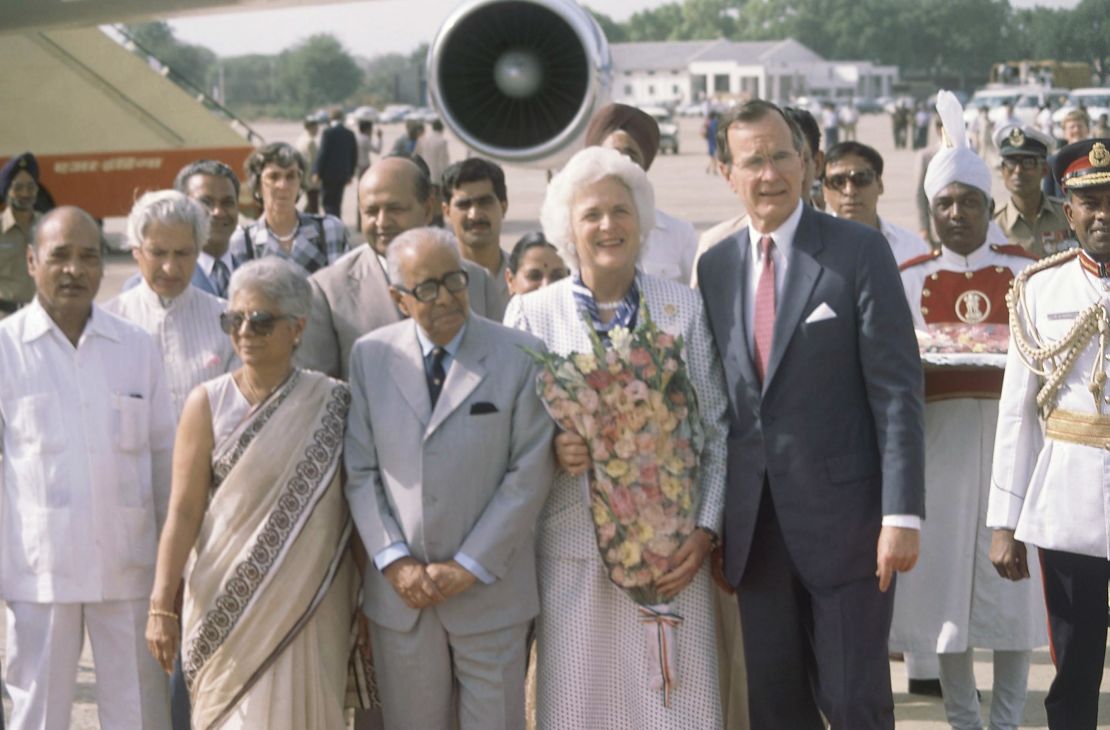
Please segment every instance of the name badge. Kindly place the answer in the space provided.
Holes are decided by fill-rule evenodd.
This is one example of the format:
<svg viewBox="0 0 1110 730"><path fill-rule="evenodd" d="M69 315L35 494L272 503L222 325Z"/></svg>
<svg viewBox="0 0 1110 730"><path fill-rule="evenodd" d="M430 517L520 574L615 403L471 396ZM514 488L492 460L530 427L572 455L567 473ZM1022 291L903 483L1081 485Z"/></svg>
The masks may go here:
<svg viewBox="0 0 1110 730"><path fill-rule="evenodd" d="M1051 321L1060 320L1067 320L1074 319L1078 316L1078 311L1069 312L1047 313L1047 319Z"/></svg>

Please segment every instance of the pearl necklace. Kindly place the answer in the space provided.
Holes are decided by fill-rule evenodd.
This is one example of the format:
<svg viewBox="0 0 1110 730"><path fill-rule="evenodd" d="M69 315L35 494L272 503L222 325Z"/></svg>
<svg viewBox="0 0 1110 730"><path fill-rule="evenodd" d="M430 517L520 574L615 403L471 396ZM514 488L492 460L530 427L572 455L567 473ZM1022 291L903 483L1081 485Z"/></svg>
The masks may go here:
<svg viewBox="0 0 1110 730"><path fill-rule="evenodd" d="M598 310L601 311L617 311L623 303L624 299L611 302L595 302Z"/></svg>

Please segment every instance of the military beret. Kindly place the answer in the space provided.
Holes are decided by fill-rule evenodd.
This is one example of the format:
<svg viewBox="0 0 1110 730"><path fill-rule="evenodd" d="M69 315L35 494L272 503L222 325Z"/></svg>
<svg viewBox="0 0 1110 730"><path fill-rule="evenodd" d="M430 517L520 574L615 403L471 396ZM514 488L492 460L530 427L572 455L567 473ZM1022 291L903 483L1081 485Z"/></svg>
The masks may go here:
<svg viewBox="0 0 1110 730"><path fill-rule="evenodd" d="M1033 127L1015 124L1002 125L994 134L993 140L1002 157L1021 155L1047 157L1049 150L1054 144L1053 140L1042 132Z"/></svg>
<svg viewBox="0 0 1110 730"><path fill-rule="evenodd" d="M597 146L602 144L609 135L618 130L626 132L636 142L644 156L644 167L649 169L658 151L660 140L660 133L658 122L645 112L637 108L617 103L611 103L600 109L591 120L586 132L585 146Z"/></svg>
<svg viewBox="0 0 1110 730"><path fill-rule="evenodd" d="M6 200L8 192L16 175L21 171L27 171L35 181L39 183L39 166L36 159L32 153L26 152L21 155L9 159L0 170L0 200Z"/></svg>
<svg viewBox="0 0 1110 730"><path fill-rule="evenodd" d="M1066 146L1057 153L1053 166L1053 175L1063 188L1068 191L1098 187L1110 186L1110 138L1094 138L1080 141Z"/></svg>

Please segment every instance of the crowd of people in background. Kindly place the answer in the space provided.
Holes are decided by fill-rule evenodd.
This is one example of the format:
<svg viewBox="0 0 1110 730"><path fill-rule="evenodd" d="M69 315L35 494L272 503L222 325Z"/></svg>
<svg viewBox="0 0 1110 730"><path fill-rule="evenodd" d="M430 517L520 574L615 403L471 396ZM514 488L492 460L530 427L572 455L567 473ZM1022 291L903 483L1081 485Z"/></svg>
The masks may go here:
<svg viewBox="0 0 1110 730"><path fill-rule="evenodd" d="M30 152L0 169L0 446L3 452L1 595L7 611L6 685L13 704L9 728L68 728L84 634L91 638L101 728L344 728L353 707L355 728L545 728L894 728L889 652L902 654L913 692L941 695L952 728L982 728L972 651L994 652L989 727L1017 728L1025 705L1031 651L1051 640L1058 673L1045 700L1050 729L1095 728L1106 641L1110 526L1104 515L1110 267L1110 138L1079 110L1064 118L1062 141L1036 123L964 123L960 103L942 91L935 107L899 105L892 114L895 147L916 149L917 230L896 225L880 212L887 162L860 134L854 105L811 112L755 100L709 115L703 129L712 171L733 191L743 212L703 232L658 208L650 175L661 139L657 120L635 107L610 103L593 114L582 148L547 183L538 229L502 249L511 192L500 164L478 156L451 162L442 122L410 121L387 153L374 119L310 115L297 142L259 146L240 175L219 161L201 159L181 169L171 188L139 196L127 220L126 241L139 270L110 301L96 304L104 271L103 232L87 213L66 204L38 212L40 169ZM923 368L915 330L987 324L1013 331L1005 368ZM599 395L643 332L654 343L679 342L656 364L692 388L675 407L638 380ZM625 435L612 448L592 415L607 406L660 417L693 461L656 460L659 444ZM555 405L568 368L582 371L568 394L588 415L576 431ZM680 539L663 536L662 494L690 511ZM356 186L358 241L343 221L343 194ZM656 603L634 599L627 582L650 577ZM239 221L242 185L259 216ZM993 200L993 165L1008 194Z"/></svg>

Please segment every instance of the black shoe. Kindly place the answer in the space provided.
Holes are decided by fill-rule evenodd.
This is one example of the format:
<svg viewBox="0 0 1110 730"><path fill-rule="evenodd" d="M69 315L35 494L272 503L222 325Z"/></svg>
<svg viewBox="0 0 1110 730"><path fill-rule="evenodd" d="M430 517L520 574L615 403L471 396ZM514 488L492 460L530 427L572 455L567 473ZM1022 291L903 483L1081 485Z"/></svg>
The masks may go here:
<svg viewBox="0 0 1110 730"><path fill-rule="evenodd" d="M908 679L908 692L912 694L937 697L942 697L942 691L939 679Z"/></svg>

